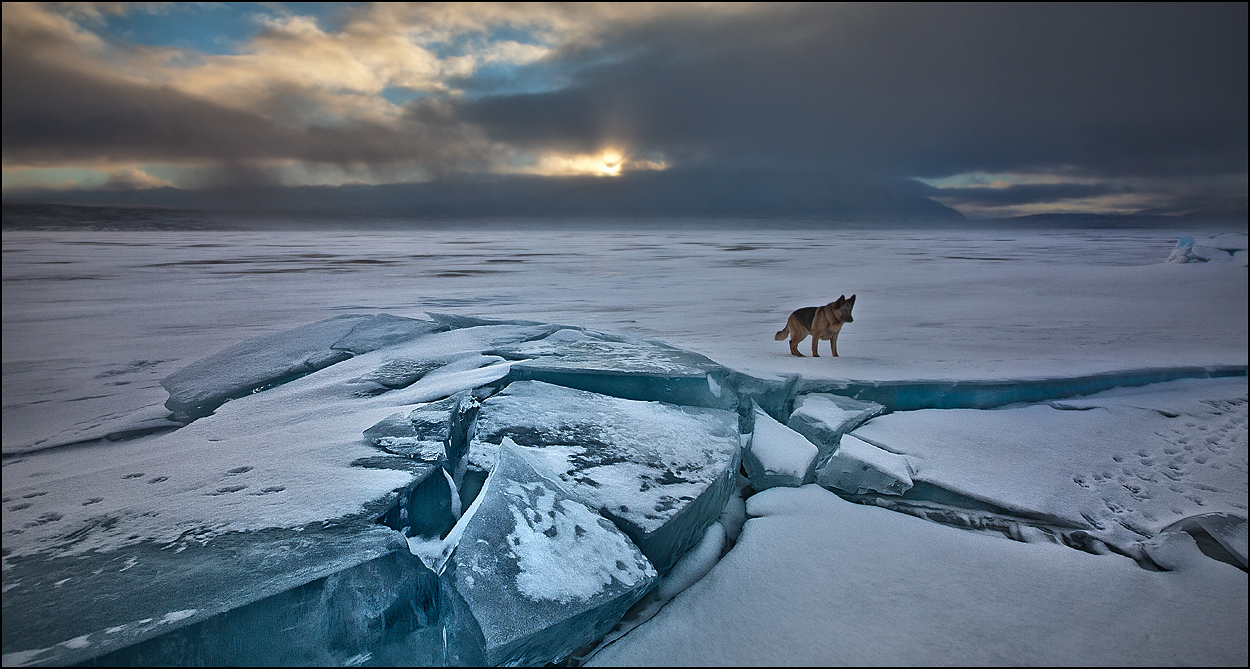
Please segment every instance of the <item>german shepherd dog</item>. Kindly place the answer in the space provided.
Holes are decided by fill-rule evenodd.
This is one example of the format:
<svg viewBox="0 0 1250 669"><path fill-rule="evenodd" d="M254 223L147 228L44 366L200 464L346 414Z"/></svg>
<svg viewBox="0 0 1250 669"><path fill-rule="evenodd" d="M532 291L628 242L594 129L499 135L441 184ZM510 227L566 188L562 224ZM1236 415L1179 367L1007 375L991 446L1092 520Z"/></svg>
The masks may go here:
<svg viewBox="0 0 1250 669"><path fill-rule="evenodd" d="M856 296L852 295L849 299L842 295L835 301L820 307L805 307L792 312L789 317L785 328L775 334L775 340L784 340L788 332L790 339L789 344L791 353L796 356L803 357L797 348L797 344L805 339L810 332L812 336L812 357L818 357L818 342L823 339L831 341L832 357L838 357L837 346L837 339L843 324L853 322L852 311Z"/></svg>

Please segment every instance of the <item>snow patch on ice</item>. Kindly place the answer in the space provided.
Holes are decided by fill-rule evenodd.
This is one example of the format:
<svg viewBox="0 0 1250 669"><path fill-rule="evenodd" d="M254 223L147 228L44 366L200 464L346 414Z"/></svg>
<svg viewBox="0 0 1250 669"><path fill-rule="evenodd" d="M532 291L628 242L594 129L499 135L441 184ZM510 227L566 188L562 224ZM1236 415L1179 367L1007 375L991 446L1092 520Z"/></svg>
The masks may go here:
<svg viewBox="0 0 1250 669"><path fill-rule="evenodd" d="M505 494L524 502L509 507L515 523L505 545L516 555L519 568L516 584L521 593L534 599L546 599L564 603L576 600L585 601L599 594L616 580L630 587L645 578L648 565L618 561L608 566L599 559L603 555L618 554L629 550L628 540L605 519L583 505L566 500L557 500L554 492L540 484L509 482Z"/></svg>

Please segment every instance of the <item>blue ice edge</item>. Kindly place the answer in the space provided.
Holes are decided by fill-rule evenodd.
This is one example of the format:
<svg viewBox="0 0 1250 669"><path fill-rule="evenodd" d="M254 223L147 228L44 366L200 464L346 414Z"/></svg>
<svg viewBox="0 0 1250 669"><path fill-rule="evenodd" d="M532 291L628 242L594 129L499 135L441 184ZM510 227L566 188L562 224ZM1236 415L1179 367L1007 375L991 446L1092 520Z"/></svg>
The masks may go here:
<svg viewBox="0 0 1250 669"><path fill-rule="evenodd" d="M832 393L881 404L889 411L905 411L925 409L987 409L1019 403L1035 403L1096 393L1120 387L1134 387L1185 379L1208 379L1247 376L1247 365L1212 365L1126 370L1055 379L982 381L911 381L799 380L797 394L818 393Z"/></svg>

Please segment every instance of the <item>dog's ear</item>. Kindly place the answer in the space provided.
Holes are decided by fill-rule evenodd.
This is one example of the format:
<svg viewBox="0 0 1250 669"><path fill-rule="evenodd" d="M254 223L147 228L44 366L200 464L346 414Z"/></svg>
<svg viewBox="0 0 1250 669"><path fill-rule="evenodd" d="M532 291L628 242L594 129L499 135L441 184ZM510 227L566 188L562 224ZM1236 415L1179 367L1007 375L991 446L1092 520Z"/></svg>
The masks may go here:
<svg viewBox="0 0 1250 669"><path fill-rule="evenodd" d="M857 296L853 294L847 301L851 304L854 304L856 297Z"/></svg>
<svg viewBox="0 0 1250 669"><path fill-rule="evenodd" d="M834 303L835 308L842 306L845 303L846 299L844 295L838 298Z"/></svg>

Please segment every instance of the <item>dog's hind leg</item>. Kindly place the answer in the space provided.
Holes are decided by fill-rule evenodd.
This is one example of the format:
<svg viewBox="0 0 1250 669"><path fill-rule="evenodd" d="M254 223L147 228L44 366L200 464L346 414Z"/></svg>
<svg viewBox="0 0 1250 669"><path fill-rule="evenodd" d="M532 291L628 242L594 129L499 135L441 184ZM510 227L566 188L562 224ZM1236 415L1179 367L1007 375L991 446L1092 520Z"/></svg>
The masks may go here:
<svg viewBox="0 0 1250 669"><path fill-rule="evenodd" d="M792 355L800 357L804 357L803 354L798 351L797 344L807 337L806 333L792 330L789 345Z"/></svg>

